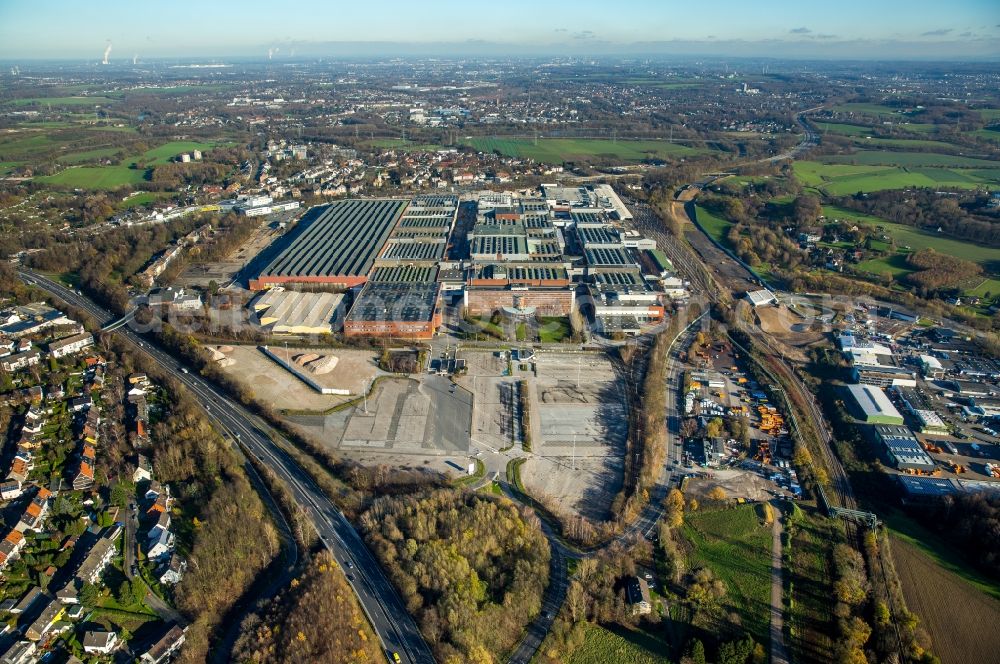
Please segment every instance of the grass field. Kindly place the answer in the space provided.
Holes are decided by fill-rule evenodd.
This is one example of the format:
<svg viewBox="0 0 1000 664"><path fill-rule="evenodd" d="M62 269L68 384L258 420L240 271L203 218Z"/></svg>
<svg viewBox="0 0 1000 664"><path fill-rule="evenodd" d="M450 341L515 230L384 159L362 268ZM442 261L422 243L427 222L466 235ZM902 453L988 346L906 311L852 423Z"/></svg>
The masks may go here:
<svg viewBox="0 0 1000 664"><path fill-rule="evenodd" d="M840 523L824 518L815 509L796 506L793 522L790 546L785 549L787 582L785 595L786 609L786 623L792 632L786 644L790 647L793 661L811 662L832 661L834 643L831 637L835 632L830 608L833 580L830 565L830 553L835 542L840 538L836 529L843 527Z"/></svg>
<svg viewBox="0 0 1000 664"><path fill-rule="evenodd" d="M104 96L68 96L66 97L40 97L9 100L3 103L3 105L17 106L43 106L47 105L56 106L65 106L106 105L118 100Z"/></svg>
<svg viewBox="0 0 1000 664"><path fill-rule="evenodd" d="M73 164L78 163L92 159L96 159L104 157L109 157L120 151L120 148L100 148L89 150L67 154L59 157L60 163L69 164Z"/></svg>
<svg viewBox="0 0 1000 664"><path fill-rule="evenodd" d="M909 246L912 250L932 248L940 252L985 265L1000 263L1000 248L989 247L950 238L905 225L893 223L880 218L833 206L824 206L823 212L828 220L839 219L875 227L882 226L886 234L894 238L898 248Z"/></svg>
<svg viewBox="0 0 1000 664"><path fill-rule="evenodd" d="M539 338L542 343L555 343L560 342L571 336L572 332L570 323L568 317L542 317L539 322L538 328Z"/></svg>
<svg viewBox="0 0 1000 664"><path fill-rule="evenodd" d="M669 660L664 653L668 652L668 645L645 633L619 629L613 632L598 625L588 623L585 627L585 638L583 644L575 649L568 660L569 664L666 664Z"/></svg>
<svg viewBox="0 0 1000 664"><path fill-rule="evenodd" d="M966 295L981 297L995 297L1000 294L1000 279L994 278L988 278L983 280L979 285L966 291Z"/></svg>
<svg viewBox="0 0 1000 664"><path fill-rule="evenodd" d="M707 566L726 584L727 592L721 601L727 610L736 611L741 617L744 628L760 643L769 644L769 632L771 529L760 523L755 505L748 504L726 509L707 509L689 514L683 527L683 534L692 545L688 562L690 568Z"/></svg>
<svg viewBox="0 0 1000 664"><path fill-rule="evenodd" d="M836 123L828 122L816 122L815 124L818 131L822 134L829 133L847 136L866 136L871 134L873 130L871 127L851 124Z"/></svg>
<svg viewBox="0 0 1000 664"><path fill-rule="evenodd" d="M936 188L974 188L994 185L1000 183L1000 172L990 168L977 169L928 164L924 167L897 167L859 163L844 163L845 159L837 159L840 163L823 163L815 161L799 161L794 164L795 174L804 185L818 189L835 196L892 189L925 187ZM908 161L918 156L914 153L875 153L896 155ZM969 159L938 154L929 156L928 163L942 158ZM981 160L969 160L992 166L992 162ZM851 158L867 153L859 153Z"/></svg>
<svg viewBox="0 0 1000 664"><path fill-rule="evenodd" d="M554 163L598 159L627 162L639 162L651 159L668 159L705 154L704 150L697 149L678 144L657 140L628 140L539 138L536 143L533 139L478 137L463 141L479 151L486 152L498 152L504 155L516 158L529 158L541 162Z"/></svg>
<svg viewBox="0 0 1000 664"><path fill-rule="evenodd" d="M53 175L35 178L35 180L56 187L87 189L112 189L125 185L137 185L147 180L147 169L131 168L127 165L113 165L111 166L91 166L71 167ZM165 164L180 154L197 149L205 151L215 147L216 143L188 141L173 141L147 151L141 155L125 162L131 164L141 162L148 166ZM68 163L95 156L105 156L116 153L118 149L105 150L101 149L81 152L69 156Z"/></svg>
<svg viewBox="0 0 1000 664"><path fill-rule="evenodd" d="M167 192L143 192L130 197L118 205L120 209L136 207L149 204L163 199L172 197L174 194Z"/></svg>
<svg viewBox="0 0 1000 664"><path fill-rule="evenodd" d="M148 164L159 165L167 163L182 153L189 153L194 150L206 151L216 146L218 143L212 143L192 141L172 141L146 152L142 156L142 160Z"/></svg>
<svg viewBox="0 0 1000 664"><path fill-rule="evenodd" d="M698 222L708 235L724 246L728 246L728 242L727 235L733 224L727 220L712 214L704 208L700 206L696 206L696 213Z"/></svg>
<svg viewBox="0 0 1000 664"><path fill-rule="evenodd" d="M146 181L146 171L122 166L105 166L103 167L71 167L51 176L36 177L34 181L41 182L56 187L88 189L112 189L124 185L135 185Z"/></svg>

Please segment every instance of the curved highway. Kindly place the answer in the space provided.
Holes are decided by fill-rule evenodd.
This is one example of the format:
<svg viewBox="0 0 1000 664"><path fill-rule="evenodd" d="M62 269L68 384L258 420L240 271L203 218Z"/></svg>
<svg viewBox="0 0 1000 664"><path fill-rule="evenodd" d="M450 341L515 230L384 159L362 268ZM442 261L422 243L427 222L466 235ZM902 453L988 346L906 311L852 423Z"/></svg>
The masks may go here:
<svg viewBox="0 0 1000 664"><path fill-rule="evenodd" d="M316 529L324 545L344 569L361 605L389 656L397 652L401 661L416 664L434 663L434 657L402 600L355 529L311 477L278 443L283 438L265 422L203 378L187 371L183 364L143 338L126 324L114 330L189 389L219 428L237 440L242 450L273 470L285 483ZM18 272L24 282L35 286L87 313L103 324L113 319L112 314L85 297L42 275L22 269Z"/></svg>

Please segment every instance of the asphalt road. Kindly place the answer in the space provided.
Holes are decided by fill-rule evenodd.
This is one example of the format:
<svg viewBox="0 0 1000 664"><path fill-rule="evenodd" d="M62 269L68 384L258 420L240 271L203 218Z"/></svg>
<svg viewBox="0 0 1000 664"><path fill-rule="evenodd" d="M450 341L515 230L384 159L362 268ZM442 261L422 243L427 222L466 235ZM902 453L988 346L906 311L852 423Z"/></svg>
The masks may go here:
<svg viewBox="0 0 1000 664"><path fill-rule="evenodd" d="M387 653L398 653L402 662L433 663L434 658L403 602L357 532L305 470L300 467L274 439L281 440L281 436L266 423L198 375L187 372L181 363L143 338L126 325L115 330L189 389L220 429L238 440L242 450L273 470L288 487L315 527L323 543L345 570L350 567L351 585ZM21 278L105 323L113 319L112 314L88 299L41 275L20 269Z"/></svg>

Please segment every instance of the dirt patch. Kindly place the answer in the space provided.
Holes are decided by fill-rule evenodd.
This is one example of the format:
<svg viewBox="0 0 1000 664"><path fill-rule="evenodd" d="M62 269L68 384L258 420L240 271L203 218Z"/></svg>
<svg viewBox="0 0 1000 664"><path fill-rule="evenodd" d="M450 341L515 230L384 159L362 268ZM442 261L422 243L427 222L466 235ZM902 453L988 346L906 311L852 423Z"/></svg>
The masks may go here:
<svg viewBox="0 0 1000 664"><path fill-rule="evenodd" d="M375 363L376 357L372 351L341 349L312 349L290 348L286 351L283 346L270 346L269 351L300 368L314 381L324 387L349 390L352 395L358 395L366 391L371 380L380 373ZM279 364L274 366L280 369Z"/></svg>
<svg viewBox="0 0 1000 664"><path fill-rule="evenodd" d="M280 410L325 410L351 397L336 396L320 394L264 354L255 346L213 347L213 356L223 355L224 359L219 364L224 373L235 380L262 402ZM289 349L289 354L293 356L308 352L335 355L339 358L336 367L327 374L310 374L318 383L350 390L352 394L359 394L378 372L371 352L341 349L303 350ZM272 347L272 351L283 355L285 349Z"/></svg>
<svg viewBox="0 0 1000 664"><path fill-rule="evenodd" d="M707 494L716 487L720 487L726 492L727 498L732 499L742 498L754 502L766 501L772 498L771 492L776 488L774 484L757 473L752 471L735 469L720 469L707 471L704 477L690 478L686 481L684 489L686 496L695 498L703 502L707 500Z"/></svg>
<svg viewBox="0 0 1000 664"><path fill-rule="evenodd" d="M176 280L176 284L185 287L196 287L207 288L210 282L214 281L221 286L225 286L234 280L239 272L248 262L281 235L275 223L263 219L260 225L246 242L222 260L213 262L196 262L189 265Z"/></svg>
<svg viewBox="0 0 1000 664"><path fill-rule="evenodd" d="M975 589L954 574L942 568L912 544L894 537L892 541L893 556L908 608L921 618L921 623L931 636L933 652L946 664L996 661L996 653L1000 651L1000 634L995 627L1000 624L1000 602Z"/></svg>

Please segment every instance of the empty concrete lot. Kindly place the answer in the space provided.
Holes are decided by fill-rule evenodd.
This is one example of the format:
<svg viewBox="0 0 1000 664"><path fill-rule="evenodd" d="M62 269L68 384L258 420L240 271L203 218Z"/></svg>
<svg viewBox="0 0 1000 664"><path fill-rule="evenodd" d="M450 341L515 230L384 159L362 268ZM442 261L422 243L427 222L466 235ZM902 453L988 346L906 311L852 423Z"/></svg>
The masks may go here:
<svg viewBox="0 0 1000 664"><path fill-rule="evenodd" d="M538 352L535 359L537 376L531 379L529 388L534 456L522 468L523 477L529 491L550 496L569 510L595 520L606 520L611 502L621 486L622 458L628 429L621 382L607 356L597 353Z"/></svg>
<svg viewBox="0 0 1000 664"><path fill-rule="evenodd" d="M423 376L413 379L386 379L379 382L365 405L355 406L348 417L338 444L340 450L361 449L391 450L397 453L410 452L419 454L436 453L451 454L468 451L472 411L472 394L444 378L436 376ZM328 426L326 433L330 442L333 433Z"/></svg>
<svg viewBox="0 0 1000 664"><path fill-rule="evenodd" d="M605 355L593 353L549 353L541 352L536 355L536 376L533 381L532 410L538 413L538 434L542 452L548 454L576 443L578 449L594 451L623 444L627 433L622 388L613 366Z"/></svg>

